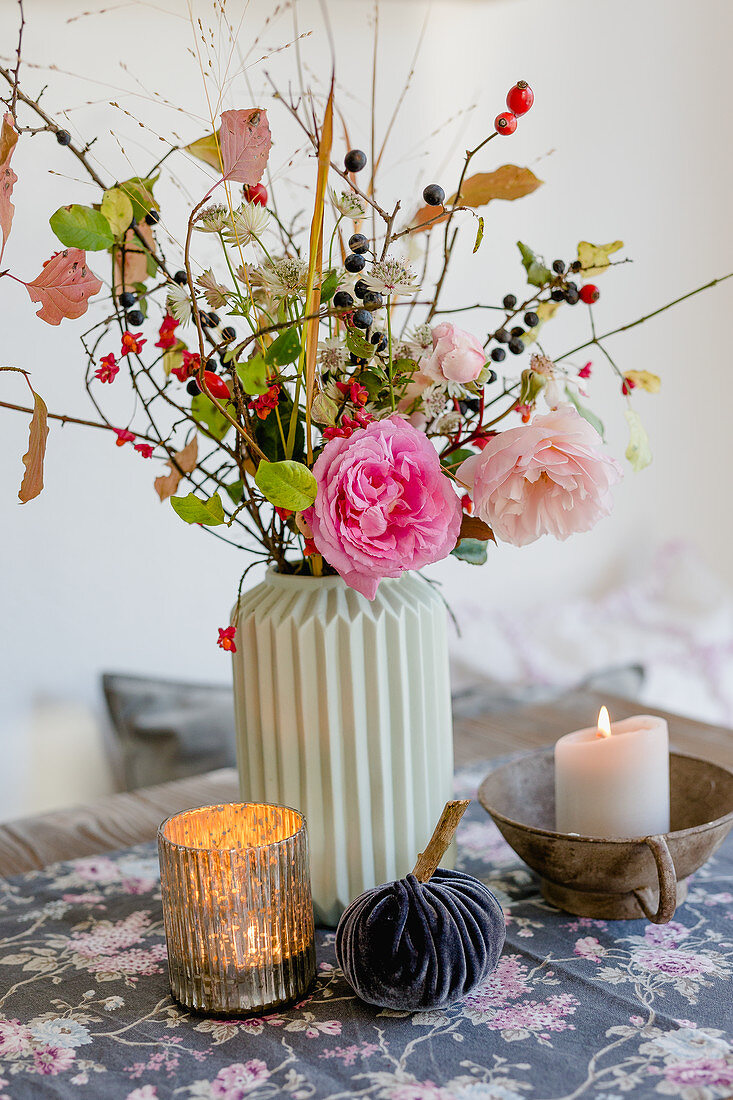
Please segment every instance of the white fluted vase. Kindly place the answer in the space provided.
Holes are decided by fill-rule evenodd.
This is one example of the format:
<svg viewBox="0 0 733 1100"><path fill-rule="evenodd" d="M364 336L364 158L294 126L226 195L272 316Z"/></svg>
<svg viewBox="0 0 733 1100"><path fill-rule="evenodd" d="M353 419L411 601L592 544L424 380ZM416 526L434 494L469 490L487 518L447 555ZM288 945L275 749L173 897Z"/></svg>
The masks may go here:
<svg viewBox="0 0 733 1100"><path fill-rule="evenodd" d="M241 595L233 666L240 780L243 800L279 803L297 808L305 815L309 833L314 907L317 921L333 926L348 903L366 889L407 874L428 839L452 788L453 751L445 605L430 585L417 574L406 573L398 580L383 579L373 602L348 587L340 577L316 578L284 575L270 569L263 583Z"/></svg>

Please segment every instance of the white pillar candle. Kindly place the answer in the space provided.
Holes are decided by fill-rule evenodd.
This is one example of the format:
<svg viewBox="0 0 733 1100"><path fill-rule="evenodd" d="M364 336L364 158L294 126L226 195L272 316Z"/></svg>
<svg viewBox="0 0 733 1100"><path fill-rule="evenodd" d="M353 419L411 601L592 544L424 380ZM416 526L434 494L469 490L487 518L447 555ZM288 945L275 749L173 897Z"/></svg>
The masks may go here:
<svg viewBox="0 0 733 1100"><path fill-rule="evenodd" d="M557 741L554 754L555 766L556 828L558 832L598 837L633 837L664 833L670 831L668 723L662 718L643 715L610 724L604 707L597 726L567 734Z"/></svg>

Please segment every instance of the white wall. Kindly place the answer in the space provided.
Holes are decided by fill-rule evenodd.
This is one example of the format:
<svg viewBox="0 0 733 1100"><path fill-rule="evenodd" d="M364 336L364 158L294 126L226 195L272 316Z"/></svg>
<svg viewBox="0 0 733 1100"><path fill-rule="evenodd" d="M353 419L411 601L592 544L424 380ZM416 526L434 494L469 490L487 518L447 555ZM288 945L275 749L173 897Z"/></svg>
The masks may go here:
<svg viewBox="0 0 733 1100"><path fill-rule="evenodd" d="M520 236L547 256L571 257L576 241L624 239L635 262L603 276L597 318L602 331L634 318L733 266L729 68L733 15L729 0L554 0L433 0L383 0L378 113L383 126L407 70L422 17L430 7L429 24L418 72L387 158L382 197L386 206L399 194L417 195L426 181L455 179L462 149L483 137L513 80L525 76L535 88L536 105L512 139L490 144L477 167L488 170L505 161L530 164L547 183L537 194L514 205L495 203L487 212L486 242L474 260L466 243L450 288L450 300L494 300L523 286L514 243ZM26 417L0 409L3 456L0 478L2 656L0 660L0 817L32 805L27 746L33 709L51 702L94 705L102 668L225 681L230 669L215 643L217 625L225 623L242 565L241 556L198 530L186 529L150 489L154 468L98 431L53 426L42 497L21 507L16 498L27 431ZM471 584L478 607L506 606L601 591L616 577L631 574L661 541L681 535L691 540L728 582L732 579L729 415L731 282L614 341L611 348L623 368L656 370L665 379L660 397L640 396L636 402L651 435L656 461L645 474L628 476L618 491L615 515L591 533L566 544L543 542L523 551L499 547L481 572L452 561L435 570L455 596ZM128 117L104 105L112 98L160 130L172 127L188 141L198 135L199 124L150 100L154 88L187 111L205 115L196 66L185 51L192 39L183 1L133 6L68 22L90 7L87 0L27 0L26 58L81 74L24 73L31 89L50 79L46 109L70 108L69 129L99 139L95 149L106 178L123 178L165 147ZM22 286L0 282L0 362L29 368L50 409L88 416L76 321L53 329L36 320ZM63 202L96 199L68 155L45 135L22 141L17 153L16 221L5 262L29 279L55 246L46 216ZM342 97L354 143L368 147L369 5L365 0L334 0L329 6L337 40ZM622 403L599 355L594 357L593 399L606 418L610 444L617 454L626 447ZM310 69L327 76L328 53L316 2L300 3L300 29L315 29L301 49ZM580 306L547 329L546 349L556 353L578 342L586 330ZM251 0L239 39L248 45L273 7L269 0ZM293 131L273 107L274 164L284 166ZM15 5L0 7L0 44L9 54L14 40ZM290 36L284 18L265 31L252 59ZM284 84L295 57L292 48L267 63ZM0 380L3 399L26 402L21 383L6 374ZM174 233L183 200L171 190L162 194ZM445 123L464 103L479 104L466 126ZM204 180L189 164L186 177L193 192ZM242 87L225 106L249 105ZM257 89L263 84L262 65L248 71ZM123 135L124 154L109 136L110 125ZM114 391L121 421L128 398ZM450 173L440 167L451 149Z"/></svg>

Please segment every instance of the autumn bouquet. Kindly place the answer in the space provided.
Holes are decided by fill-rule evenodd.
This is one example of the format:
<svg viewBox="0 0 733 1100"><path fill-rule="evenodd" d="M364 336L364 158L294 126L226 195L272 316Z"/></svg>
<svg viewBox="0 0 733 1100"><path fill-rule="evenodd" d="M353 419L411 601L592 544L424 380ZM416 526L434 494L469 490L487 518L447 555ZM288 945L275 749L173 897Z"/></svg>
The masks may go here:
<svg viewBox="0 0 733 1100"><path fill-rule="evenodd" d="M108 429L116 445L162 466L152 480L155 492L185 523L201 526L247 550L248 564L273 563L280 572L339 575L370 600L381 579L420 569L451 554L473 564L484 562L491 539L524 546L546 533L562 539L592 526L611 509L611 489L621 476L621 465L603 450L602 422L584 406L591 366L582 353L593 345L616 372L631 432L626 458L638 470L650 460L648 442L630 399L635 386L654 392L660 381L647 372L621 371L610 358L592 320L598 278L619 260L622 241L599 246L582 241L571 259L545 259L519 242L526 287L490 304L443 306L447 275L460 233L469 231L480 254L486 205L493 200L516 200L541 186L533 171L509 163L472 172L477 155L510 137L532 106L534 93L524 80L511 88L490 132L464 156L452 189L426 180L421 194L383 204L370 158L335 135L334 92L292 101L273 88L273 108L291 114L313 153L311 201L301 228L276 199L268 169L272 130L265 106L223 110L208 134L170 151L146 173L120 181L101 179L83 147L18 85L18 72L0 67L8 88L0 145L0 230L5 251L16 201L13 155L28 133L47 132L88 171L99 188L98 202L63 206L49 217L60 247L31 281L1 269L0 277L23 282L41 320L51 325L83 315L94 298L97 317L81 338L86 356L85 384L98 418L84 422ZM211 175L183 226L170 223L156 196L173 153L198 160ZM42 399L35 393L21 501L39 493L49 416ZM572 350L553 355L544 330L559 309L583 312L591 333ZM132 418L121 424L105 413L105 393L129 385L135 398ZM234 627L220 630L220 645L233 649Z"/></svg>

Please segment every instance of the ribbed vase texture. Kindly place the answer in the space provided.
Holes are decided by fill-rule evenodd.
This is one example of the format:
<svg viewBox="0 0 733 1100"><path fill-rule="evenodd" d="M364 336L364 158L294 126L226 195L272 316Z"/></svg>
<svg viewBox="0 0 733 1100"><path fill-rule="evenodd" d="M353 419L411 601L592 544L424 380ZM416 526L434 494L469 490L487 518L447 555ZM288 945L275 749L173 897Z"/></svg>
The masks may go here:
<svg viewBox="0 0 733 1100"><path fill-rule="evenodd" d="M282 806L231 803L194 809L169 817L159 828L158 838L164 920L171 990L176 999L189 1008L213 1014L234 1015L262 1012L302 996L315 976L314 922L309 879L308 845L305 824L300 813Z"/></svg>
<svg viewBox="0 0 733 1100"><path fill-rule="evenodd" d="M407 874L427 842L452 789L453 755L445 605L432 587L416 573L382 581L372 602L335 577L316 578L283 575L271 570L260 585L241 595L233 672L242 798L294 805L308 820L313 896L317 922L334 926L346 905L364 890Z"/></svg>

